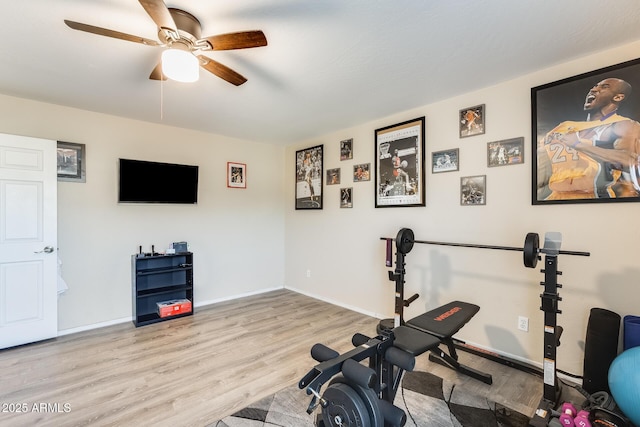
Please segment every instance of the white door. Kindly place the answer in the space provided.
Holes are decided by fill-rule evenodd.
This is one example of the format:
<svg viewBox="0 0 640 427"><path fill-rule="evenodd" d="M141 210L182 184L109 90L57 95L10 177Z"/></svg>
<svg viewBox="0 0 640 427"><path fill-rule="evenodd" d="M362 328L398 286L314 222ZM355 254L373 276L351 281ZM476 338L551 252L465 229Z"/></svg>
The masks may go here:
<svg viewBox="0 0 640 427"><path fill-rule="evenodd" d="M0 134L0 349L50 338L57 336L57 196L56 141L10 135Z"/></svg>

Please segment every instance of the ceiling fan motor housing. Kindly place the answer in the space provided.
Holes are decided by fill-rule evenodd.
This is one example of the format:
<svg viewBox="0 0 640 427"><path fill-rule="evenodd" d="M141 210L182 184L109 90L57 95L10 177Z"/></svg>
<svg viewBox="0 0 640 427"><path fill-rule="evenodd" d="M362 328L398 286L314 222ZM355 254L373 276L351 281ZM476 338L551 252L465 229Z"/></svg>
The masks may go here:
<svg viewBox="0 0 640 427"><path fill-rule="evenodd" d="M178 32L178 36L181 42L189 46L194 46L201 37L201 25L198 19L184 10L172 8L168 8L169 11L175 23ZM158 34L160 39L166 41L166 43L170 45L177 40L172 40L172 38L167 36L167 29L160 28Z"/></svg>

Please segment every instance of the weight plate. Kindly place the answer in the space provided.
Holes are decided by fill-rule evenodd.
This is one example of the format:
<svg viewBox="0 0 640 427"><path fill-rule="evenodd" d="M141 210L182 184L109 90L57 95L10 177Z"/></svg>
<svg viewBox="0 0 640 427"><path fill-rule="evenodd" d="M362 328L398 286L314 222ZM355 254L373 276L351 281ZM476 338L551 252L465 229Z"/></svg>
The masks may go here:
<svg viewBox="0 0 640 427"><path fill-rule="evenodd" d="M356 391L364 403L368 411L369 417L369 425L372 427L384 427L384 420L379 403L379 396L372 389L363 387L356 384L341 375L338 375L331 380L330 385L341 383L347 385Z"/></svg>
<svg viewBox="0 0 640 427"><path fill-rule="evenodd" d="M539 235L536 233L527 233L524 244L523 255L524 266L531 268L535 268L537 264L538 260L539 244Z"/></svg>
<svg viewBox="0 0 640 427"><path fill-rule="evenodd" d="M327 402L327 406L322 408L322 416L325 426L330 427L373 427L370 421L368 409L358 394L353 388L346 384L337 382L329 385L322 396Z"/></svg>
<svg viewBox="0 0 640 427"><path fill-rule="evenodd" d="M364 401L369 413L370 419L370 423L371 427L384 427L384 419L381 410L379 406L379 398L375 392L372 389L363 387L355 384L355 389L359 394L362 400Z"/></svg>
<svg viewBox="0 0 640 427"><path fill-rule="evenodd" d="M403 254L407 254L412 250L414 243L414 234L412 230L408 228L402 228L398 233L396 239L396 247L398 251Z"/></svg>

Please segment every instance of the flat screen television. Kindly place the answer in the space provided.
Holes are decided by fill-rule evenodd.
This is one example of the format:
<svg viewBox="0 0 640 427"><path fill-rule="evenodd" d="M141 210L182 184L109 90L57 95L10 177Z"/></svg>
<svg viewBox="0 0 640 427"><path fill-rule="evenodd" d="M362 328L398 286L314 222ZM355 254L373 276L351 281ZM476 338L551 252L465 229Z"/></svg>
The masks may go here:
<svg viewBox="0 0 640 427"><path fill-rule="evenodd" d="M119 182L118 201L122 203L157 203L180 204L197 204L198 182L198 166L125 159L119 159Z"/></svg>

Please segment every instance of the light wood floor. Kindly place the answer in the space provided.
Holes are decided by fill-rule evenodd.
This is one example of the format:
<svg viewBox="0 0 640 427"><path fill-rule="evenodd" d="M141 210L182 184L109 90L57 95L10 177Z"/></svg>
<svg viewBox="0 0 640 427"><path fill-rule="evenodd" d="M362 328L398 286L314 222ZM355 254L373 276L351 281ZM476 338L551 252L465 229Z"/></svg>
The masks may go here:
<svg viewBox="0 0 640 427"><path fill-rule="evenodd" d="M56 339L0 351L0 426L206 426L244 406L296 382L317 363L309 356L310 347L319 341L341 352L351 349L351 336L357 331L374 337L377 320L285 289L196 309L192 316L137 328L128 323L65 336ZM541 378L459 351L461 362L493 375L494 384L489 386L428 361L427 354L418 358L417 367L461 384L467 389L502 403L530 416L539 402L542 392ZM27 413L16 413L16 409L24 409Z"/></svg>

